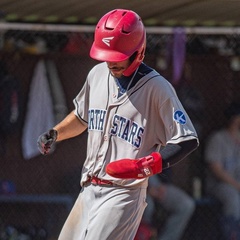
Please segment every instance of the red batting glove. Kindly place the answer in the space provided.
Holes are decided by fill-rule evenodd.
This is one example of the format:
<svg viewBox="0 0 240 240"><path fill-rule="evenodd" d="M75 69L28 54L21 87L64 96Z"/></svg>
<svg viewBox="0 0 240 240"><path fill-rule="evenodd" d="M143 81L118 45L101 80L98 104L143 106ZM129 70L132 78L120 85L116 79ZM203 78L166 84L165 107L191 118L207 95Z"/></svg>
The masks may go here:
<svg viewBox="0 0 240 240"><path fill-rule="evenodd" d="M106 167L106 172L111 176L116 178L129 179L140 179L152 176L152 175L163 172L162 171L162 158L159 152L153 152L153 153L145 157L137 159L125 159L117 160L108 164Z"/></svg>

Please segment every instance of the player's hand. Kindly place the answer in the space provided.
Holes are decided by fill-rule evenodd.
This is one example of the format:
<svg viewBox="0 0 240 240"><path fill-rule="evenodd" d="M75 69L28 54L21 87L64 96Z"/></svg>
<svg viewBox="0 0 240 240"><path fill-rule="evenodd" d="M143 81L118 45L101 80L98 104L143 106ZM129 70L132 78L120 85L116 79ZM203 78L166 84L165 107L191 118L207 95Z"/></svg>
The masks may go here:
<svg viewBox="0 0 240 240"><path fill-rule="evenodd" d="M162 158L159 152L153 152L153 153L145 157L137 159L122 159L109 163L106 168L106 172L110 175L117 178L128 179L140 179L152 176L152 175L163 172L162 171Z"/></svg>
<svg viewBox="0 0 240 240"><path fill-rule="evenodd" d="M57 138L57 131L53 129L52 129L47 132L46 132L39 136L38 140L37 141L39 151L44 155L48 154L50 151L53 145Z"/></svg>

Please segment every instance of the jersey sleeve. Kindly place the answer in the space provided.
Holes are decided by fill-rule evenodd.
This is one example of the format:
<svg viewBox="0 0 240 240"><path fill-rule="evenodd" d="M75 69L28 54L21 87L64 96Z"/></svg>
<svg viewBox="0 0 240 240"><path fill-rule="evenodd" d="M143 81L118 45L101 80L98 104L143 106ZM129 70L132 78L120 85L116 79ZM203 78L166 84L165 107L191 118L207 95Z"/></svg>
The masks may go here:
<svg viewBox="0 0 240 240"><path fill-rule="evenodd" d="M161 100L158 105L159 105L159 116L162 120L164 127L164 133L161 132L159 136L164 145L171 143L172 144L177 144L183 141L187 141L193 139L198 139L196 131L187 113L181 103L173 87L169 84L165 84L165 91L167 91L166 98Z"/></svg>
<svg viewBox="0 0 240 240"><path fill-rule="evenodd" d="M86 126L88 122L88 118L89 100L89 90L88 77L86 81L84 84L84 85L78 94L74 99L73 101L75 108L74 113Z"/></svg>

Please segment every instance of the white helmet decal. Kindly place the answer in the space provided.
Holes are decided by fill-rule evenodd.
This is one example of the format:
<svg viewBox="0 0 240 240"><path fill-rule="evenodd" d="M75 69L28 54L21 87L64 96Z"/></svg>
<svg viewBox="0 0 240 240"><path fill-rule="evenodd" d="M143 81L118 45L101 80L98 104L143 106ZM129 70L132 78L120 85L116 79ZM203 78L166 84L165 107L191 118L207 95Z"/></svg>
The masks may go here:
<svg viewBox="0 0 240 240"><path fill-rule="evenodd" d="M106 37L108 38L103 38L102 41L104 43L108 46L110 47L110 41L115 37Z"/></svg>

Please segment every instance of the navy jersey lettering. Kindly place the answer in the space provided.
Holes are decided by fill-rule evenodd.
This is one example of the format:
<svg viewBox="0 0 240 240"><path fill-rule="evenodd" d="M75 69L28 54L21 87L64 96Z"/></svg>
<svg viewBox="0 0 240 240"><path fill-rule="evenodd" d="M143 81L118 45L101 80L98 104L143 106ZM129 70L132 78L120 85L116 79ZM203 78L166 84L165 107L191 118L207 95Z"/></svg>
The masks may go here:
<svg viewBox="0 0 240 240"><path fill-rule="evenodd" d="M110 129L112 135L116 135L118 130L119 116L118 115L114 115L112 125L111 131Z"/></svg>
<svg viewBox="0 0 240 240"><path fill-rule="evenodd" d="M134 146L138 148L139 148L141 143L142 135L144 131L144 129L140 127L138 130L137 137L136 141L134 142Z"/></svg>
<svg viewBox="0 0 240 240"><path fill-rule="evenodd" d="M130 121L130 120L118 115L114 115L112 123L112 127L110 131L111 134L120 138L126 141L132 145L138 148L140 147L142 139L143 131L144 133L144 128L139 126L136 122L134 122Z"/></svg>
<svg viewBox="0 0 240 240"><path fill-rule="evenodd" d="M122 117L120 117L119 120L120 120L120 124L118 133L118 137L122 137L121 136L122 129L126 121L126 119Z"/></svg>
<svg viewBox="0 0 240 240"><path fill-rule="evenodd" d="M88 122L88 129L90 130L94 130L103 131L104 124L105 120L106 110L96 109L89 109L88 114L89 121Z"/></svg>
<svg viewBox="0 0 240 240"><path fill-rule="evenodd" d="M131 130L129 134L128 142L133 145L134 145L134 140L136 135L137 129L137 124L133 122L131 128Z"/></svg>

